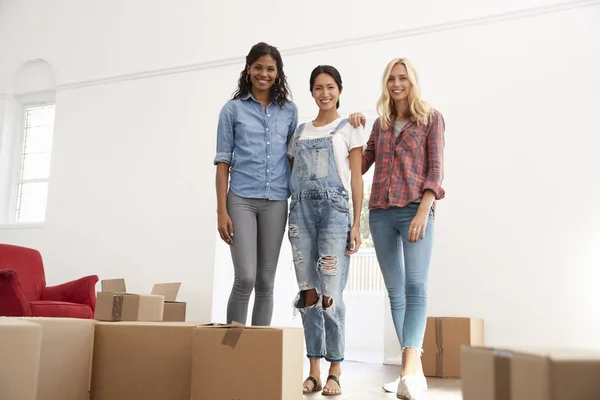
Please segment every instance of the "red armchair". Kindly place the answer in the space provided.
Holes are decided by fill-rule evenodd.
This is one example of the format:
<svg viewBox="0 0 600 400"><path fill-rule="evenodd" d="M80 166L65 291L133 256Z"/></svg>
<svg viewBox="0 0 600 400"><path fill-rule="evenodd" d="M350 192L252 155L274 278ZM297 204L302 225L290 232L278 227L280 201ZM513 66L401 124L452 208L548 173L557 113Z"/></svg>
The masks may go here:
<svg viewBox="0 0 600 400"><path fill-rule="evenodd" d="M64 317L90 319L94 317L96 302L95 286L99 278L95 275L85 277L55 286L46 286L44 267L41 255L37 250L13 245L0 244L0 316L51 317Z"/></svg>

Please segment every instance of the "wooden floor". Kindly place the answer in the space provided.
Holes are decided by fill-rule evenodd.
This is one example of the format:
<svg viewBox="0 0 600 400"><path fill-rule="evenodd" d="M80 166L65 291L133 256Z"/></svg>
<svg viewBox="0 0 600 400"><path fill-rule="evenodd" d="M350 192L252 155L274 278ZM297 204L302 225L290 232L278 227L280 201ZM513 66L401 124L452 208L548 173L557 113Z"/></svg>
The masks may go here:
<svg viewBox="0 0 600 400"><path fill-rule="evenodd" d="M343 373L341 377L341 382L343 394L333 398L341 400L373 400L396 399L395 393L393 394L384 392L381 387L383 383L396 379L400 371L399 367L377 364L359 363L347 361L343 363ZM460 388L460 380L440 379L428 378L428 383L429 389L427 393L427 400L462 400ZM307 400L328 399L319 393L316 393L303 396ZM322 367L323 374L322 379L326 379L327 364L323 362ZM304 375L307 375L308 370L307 368ZM301 391L301 382L299 387Z"/></svg>

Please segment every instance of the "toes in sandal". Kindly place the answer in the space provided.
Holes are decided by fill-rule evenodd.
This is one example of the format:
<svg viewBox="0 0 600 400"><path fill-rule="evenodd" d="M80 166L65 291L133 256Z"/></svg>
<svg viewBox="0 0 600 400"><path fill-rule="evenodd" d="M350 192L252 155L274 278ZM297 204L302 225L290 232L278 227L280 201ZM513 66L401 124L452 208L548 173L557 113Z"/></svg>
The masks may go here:
<svg viewBox="0 0 600 400"><path fill-rule="evenodd" d="M308 376L305 380L304 383L305 383L303 387L303 393L308 393L320 391L322 390L322 388L319 384L318 386L317 380L313 377L312 376ZM305 389L309 389L307 385L306 387L306 382L309 381L313 383L313 389L311 390L307 390Z"/></svg>
<svg viewBox="0 0 600 400"><path fill-rule="evenodd" d="M327 381L332 380L336 382L339 387L339 392L333 393L331 393L323 391L322 394L322 395L327 396L338 396L342 394L341 387L338 377L334 375L330 375L327 377Z"/></svg>

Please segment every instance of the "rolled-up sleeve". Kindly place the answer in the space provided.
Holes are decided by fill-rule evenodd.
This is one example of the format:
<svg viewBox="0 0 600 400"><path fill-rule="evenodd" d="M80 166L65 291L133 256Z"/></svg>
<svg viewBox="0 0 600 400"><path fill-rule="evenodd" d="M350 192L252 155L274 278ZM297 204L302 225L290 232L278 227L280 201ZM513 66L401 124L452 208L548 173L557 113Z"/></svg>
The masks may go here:
<svg viewBox="0 0 600 400"><path fill-rule="evenodd" d="M444 135L445 131L445 123L442 114L436 110L433 118L432 125L427 137L428 165L426 179L424 183L423 190L431 190L435 195L436 201L445 197L445 192L442 186L444 170L444 155L445 139Z"/></svg>
<svg viewBox="0 0 600 400"><path fill-rule="evenodd" d="M234 147L234 122L231 107L231 103L227 102L220 111L217 132L217 138L216 155L213 164L224 163L231 165L233 157Z"/></svg>

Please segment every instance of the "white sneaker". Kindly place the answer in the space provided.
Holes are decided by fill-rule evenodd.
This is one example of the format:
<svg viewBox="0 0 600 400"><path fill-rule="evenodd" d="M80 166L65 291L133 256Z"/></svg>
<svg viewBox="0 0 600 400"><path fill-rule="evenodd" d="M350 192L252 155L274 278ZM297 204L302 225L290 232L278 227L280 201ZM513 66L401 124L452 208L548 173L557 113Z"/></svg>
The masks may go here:
<svg viewBox="0 0 600 400"><path fill-rule="evenodd" d="M394 393L397 391L400 380L400 377L397 378L397 379L391 382L385 383L382 387L382 389L386 392L390 393Z"/></svg>
<svg viewBox="0 0 600 400"><path fill-rule="evenodd" d="M400 378L399 383L397 389L397 398L404 400L421 400L425 399L424 394L427 390L427 385L426 378L422 376L407 375Z"/></svg>

